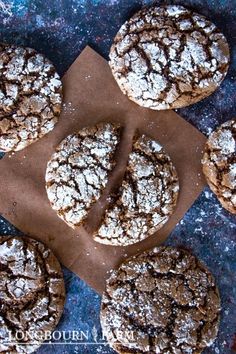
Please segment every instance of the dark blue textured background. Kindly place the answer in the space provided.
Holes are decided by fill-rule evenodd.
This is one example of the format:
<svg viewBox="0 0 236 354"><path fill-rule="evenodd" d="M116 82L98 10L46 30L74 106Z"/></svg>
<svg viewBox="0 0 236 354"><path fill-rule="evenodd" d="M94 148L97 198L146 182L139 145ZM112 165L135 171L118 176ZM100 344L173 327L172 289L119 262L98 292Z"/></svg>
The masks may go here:
<svg viewBox="0 0 236 354"><path fill-rule="evenodd" d="M32 47L45 54L52 60L60 73L62 75L85 46L89 44L101 54L107 58L112 39L122 23L143 5L149 4L153 1L125 0L0 0L0 40ZM231 354L236 352L236 217L231 215L221 207L207 187L169 237L167 243L173 245L183 245L193 251L200 259L204 261L214 274L220 289L222 300L222 312L219 336L212 347L204 351L204 353ZM231 118L236 117L236 0L183 0L170 2L186 5L205 15L215 23L225 34L230 44L231 50L231 65L227 77L218 91L208 98L197 104L178 111L182 116L207 135L219 124ZM76 330L89 331L91 336L98 331L98 342L100 333L99 318L100 297L81 280L66 268L64 272L67 291L67 298L64 313L57 329L63 331ZM84 345L78 343L73 345L64 345L48 344L44 345L38 350L38 354L67 354L74 353L81 354L114 353L109 347L100 344ZM13 234L19 232L5 220L0 219L0 234ZM171 3L167 1L157 1L158 4Z"/></svg>

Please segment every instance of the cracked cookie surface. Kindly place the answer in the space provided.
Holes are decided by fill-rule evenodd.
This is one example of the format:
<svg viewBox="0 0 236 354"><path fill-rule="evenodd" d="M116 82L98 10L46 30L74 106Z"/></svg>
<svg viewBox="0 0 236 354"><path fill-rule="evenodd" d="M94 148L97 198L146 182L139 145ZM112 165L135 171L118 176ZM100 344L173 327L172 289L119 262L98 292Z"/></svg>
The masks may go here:
<svg viewBox="0 0 236 354"><path fill-rule="evenodd" d="M206 97L216 90L227 73L229 62L229 47L223 34L208 20L203 16L193 12L179 5L159 6L145 8L137 13L121 27L116 36L110 51L110 65L113 74L122 92L135 102L141 106L157 110L180 108L194 103Z"/></svg>
<svg viewBox="0 0 236 354"><path fill-rule="evenodd" d="M129 259L122 264L118 269L113 271L106 284L106 290L103 295L100 316L103 333L107 338L110 345L119 353L144 353L148 354L161 353L193 353L201 353L205 347L211 345L217 335L219 323L220 301L219 293L212 275L200 261L186 250L169 247L157 247Z"/></svg>
<svg viewBox="0 0 236 354"><path fill-rule="evenodd" d="M236 119L228 121L217 128L209 137L205 147L205 150L202 161L204 173L209 186L218 198L223 207L232 213L236 215Z"/></svg>
<svg viewBox="0 0 236 354"><path fill-rule="evenodd" d="M159 229L166 223L173 211L177 201L179 186L176 170L169 157L157 142L144 135L134 138L132 151L129 156L128 163L123 182L117 193L112 200L105 213L102 223L93 236L95 240L101 243L119 246L129 245L140 241L151 235Z"/></svg>
<svg viewBox="0 0 236 354"><path fill-rule="evenodd" d="M0 352L12 354L19 353L32 353L40 346L43 341L39 336L46 331L52 331L56 326L60 318L63 311L65 296L65 292L63 276L60 265L53 253L42 243L24 236L20 237L12 236L1 236L0 239ZM11 337L9 337L9 331L11 331Z"/></svg>
<svg viewBox="0 0 236 354"><path fill-rule="evenodd" d="M62 83L51 62L42 55L30 48L17 47L12 45L0 44L0 141L0 150L5 152L21 150L32 143L36 141L52 130L57 122L61 110L62 96Z"/></svg>
<svg viewBox="0 0 236 354"><path fill-rule="evenodd" d="M99 125L84 128L77 133L69 136L63 140L56 150L48 164L46 174L46 188L49 200L53 209L57 211L58 216L64 220L71 227L77 227L82 224L92 206L100 197L103 190L107 184L109 174L115 165L114 156L117 146L119 143L121 130L119 124L105 123L97 124Z"/></svg>

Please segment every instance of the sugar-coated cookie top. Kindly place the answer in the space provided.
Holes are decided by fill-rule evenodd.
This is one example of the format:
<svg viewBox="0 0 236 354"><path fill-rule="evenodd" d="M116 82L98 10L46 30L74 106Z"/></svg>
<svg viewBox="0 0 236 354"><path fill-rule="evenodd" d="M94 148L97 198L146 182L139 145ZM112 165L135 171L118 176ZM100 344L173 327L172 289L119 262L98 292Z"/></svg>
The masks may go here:
<svg viewBox="0 0 236 354"><path fill-rule="evenodd" d="M7 152L20 150L37 140L53 129L58 120L61 109L62 97L62 83L51 62L41 54L30 48L17 47L12 45L0 44L0 79L1 83L0 94L0 150Z"/></svg>
<svg viewBox="0 0 236 354"><path fill-rule="evenodd" d="M148 354L163 353L201 353L204 348L213 342L217 334L219 322L220 304L219 294L213 277L204 265L186 250L169 247L157 247L126 260L117 270L112 272L110 277L107 281L106 288L102 299L101 314L101 321L103 332L111 346L119 353L144 353Z"/></svg>
<svg viewBox="0 0 236 354"><path fill-rule="evenodd" d="M211 94L220 84L227 72L229 61L229 47L223 34L205 17L178 5L170 5L168 6L153 6L143 9L137 13L121 27L116 36L110 52L110 65L114 76L122 91L132 100L142 106L158 110L183 107L196 102Z"/></svg>

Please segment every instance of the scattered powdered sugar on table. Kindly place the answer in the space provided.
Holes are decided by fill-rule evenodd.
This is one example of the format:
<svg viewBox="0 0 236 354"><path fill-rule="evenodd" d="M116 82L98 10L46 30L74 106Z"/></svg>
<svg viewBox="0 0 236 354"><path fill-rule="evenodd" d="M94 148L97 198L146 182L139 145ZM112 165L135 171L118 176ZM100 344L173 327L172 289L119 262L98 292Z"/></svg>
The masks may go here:
<svg viewBox="0 0 236 354"><path fill-rule="evenodd" d="M12 14L12 4L8 3L7 3L4 1L0 0L0 11L2 11L2 13L6 16L12 16L13 12Z"/></svg>
<svg viewBox="0 0 236 354"><path fill-rule="evenodd" d="M133 1L118 1L115 7L110 6L110 0L95 0L91 2L72 0L70 5L78 12L74 14L60 2L49 2L47 8L39 2L31 2L31 15L25 15L28 1L19 1L15 2L14 16L2 16L2 30L3 38L10 43L14 40L27 45L30 39L32 47L42 48L43 53L49 53L56 65L64 73L89 40L105 57L109 51L113 36L124 20L142 4L154 4L151 0ZM219 336L213 346L205 350L203 354L232 354L231 346L236 326L236 296L233 291L235 272L235 235L236 231L235 218L222 208L210 190L206 188L194 205L177 227L170 238L170 243L182 244L192 249L199 257L205 261L215 275L220 286L222 301L221 326ZM181 116L193 124L207 135L221 123L235 116L235 56L231 56L230 73L219 89L207 99L185 109L181 109ZM64 317L57 329L64 330L78 329L89 330L95 323L99 329L99 309L100 305L98 295L80 279L65 268L65 275L67 286L67 305ZM235 42L232 34L235 27L235 8L232 0L218 2L216 12L216 2L211 0L202 1L182 0L181 3L198 10L216 21L219 26L230 40L232 53L235 49ZM42 354L54 353L74 353L74 346L63 345L59 346L51 344L42 346L38 352ZM114 354L114 351L106 346L94 347L78 345L77 350L78 354L95 353L98 348L100 353ZM12 225L2 218L0 224L1 234L20 233ZM197 219L202 209L205 213L201 226L202 232L196 231L198 224ZM44 23L43 27L37 28L35 18L39 12ZM3 0L4 4L12 4L13 1ZM26 33L32 34L26 38ZM100 25L106 23L106 27Z"/></svg>

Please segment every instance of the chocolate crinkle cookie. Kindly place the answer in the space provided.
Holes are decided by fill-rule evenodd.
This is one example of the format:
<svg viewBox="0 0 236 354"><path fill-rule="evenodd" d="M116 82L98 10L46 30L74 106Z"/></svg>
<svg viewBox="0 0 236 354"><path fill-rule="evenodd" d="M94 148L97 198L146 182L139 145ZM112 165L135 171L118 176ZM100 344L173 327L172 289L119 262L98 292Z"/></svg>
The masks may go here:
<svg viewBox="0 0 236 354"><path fill-rule="evenodd" d="M19 353L32 353L41 345L44 339L44 333L52 331L56 326L61 316L63 310L65 297L65 291L62 271L59 263L50 250L40 242L24 236L20 237L12 236L1 236L0 239L0 352L12 354Z"/></svg>
<svg viewBox="0 0 236 354"><path fill-rule="evenodd" d="M110 66L114 76L121 90L132 100L141 106L157 110L180 108L197 102L210 94L217 89L227 72L229 64L229 47L223 34L205 17L178 5L146 7L137 13L121 27L116 36L110 51Z"/></svg>
<svg viewBox="0 0 236 354"><path fill-rule="evenodd" d="M218 198L223 207L232 213L236 215L236 119L228 121L217 128L214 132L210 134L205 147L205 152L202 161L204 173L209 186Z"/></svg>
<svg viewBox="0 0 236 354"><path fill-rule="evenodd" d="M111 198L111 202L105 213L102 223L99 228L94 234L94 239L101 243L119 246L126 246L141 241L158 230L166 223L173 211L177 201L179 186L176 170L169 157L158 142L144 135L134 137L134 139L132 151L129 156L128 163L122 184L115 196Z"/></svg>
<svg viewBox="0 0 236 354"><path fill-rule="evenodd" d="M103 295L101 309L101 323L104 334L107 338L110 345L119 353L155 354L153 353L168 354L173 353L178 354L185 353L194 354L201 353L204 348L212 344L217 335L219 323L220 303L219 293L212 275L198 259L186 250L169 247L157 247L127 260L118 269L113 271L106 285L106 290Z"/></svg>
<svg viewBox="0 0 236 354"><path fill-rule="evenodd" d="M32 143L36 141L52 130L57 122L61 110L62 96L62 83L51 62L42 55L30 48L19 47L12 45L0 44L0 150L5 152L21 150Z"/></svg>
<svg viewBox="0 0 236 354"><path fill-rule="evenodd" d="M58 147L48 163L46 174L46 188L48 197L52 207L63 220L70 226L74 228L80 226L87 216L88 212L92 206L100 197L108 181L108 177L115 164L114 156L120 140L121 129L118 124L106 123L100 123L98 125L81 129L78 133L68 136Z"/></svg>

